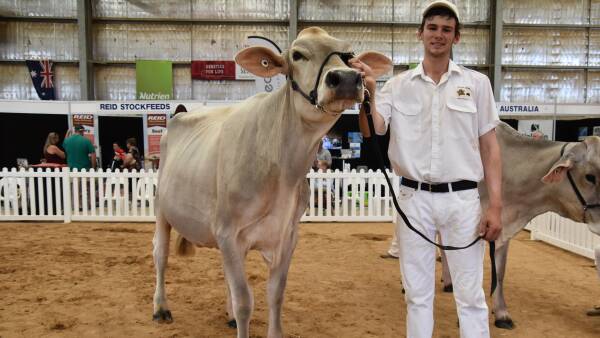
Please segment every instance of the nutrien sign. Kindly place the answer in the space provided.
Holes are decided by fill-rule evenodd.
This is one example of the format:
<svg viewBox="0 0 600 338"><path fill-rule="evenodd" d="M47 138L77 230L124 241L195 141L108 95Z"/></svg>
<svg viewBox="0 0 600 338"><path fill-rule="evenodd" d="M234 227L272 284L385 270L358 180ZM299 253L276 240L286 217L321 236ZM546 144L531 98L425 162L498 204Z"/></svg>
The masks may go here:
<svg viewBox="0 0 600 338"><path fill-rule="evenodd" d="M168 61L142 60L138 60L136 63L136 99L141 100L169 100L173 99L173 85L172 62Z"/></svg>

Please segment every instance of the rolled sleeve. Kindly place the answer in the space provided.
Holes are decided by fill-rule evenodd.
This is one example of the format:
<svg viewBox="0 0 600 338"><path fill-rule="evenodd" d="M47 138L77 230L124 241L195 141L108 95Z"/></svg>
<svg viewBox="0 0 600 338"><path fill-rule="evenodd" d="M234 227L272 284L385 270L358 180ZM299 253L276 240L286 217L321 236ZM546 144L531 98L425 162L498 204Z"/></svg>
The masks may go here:
<svg viewBox="0 0 600 338"><path fill-rule="evenodd" d="M381 115L384 120L385 124L385 131L387 131L391 117L392 109L392 84L390 79L384 86L383 88L376 93L376 108L377 112ZM381 134L377 133L379 135L384 135L385 132Z"/></svg>
<svg viewBox="0 0 600 338"><path fill-rule="evenodd" d="M500 122L492 89L488 78L483 75L478 86L477 86L481 91L477 98L478 123L479 135L480 137L496 127Z"/></svg>

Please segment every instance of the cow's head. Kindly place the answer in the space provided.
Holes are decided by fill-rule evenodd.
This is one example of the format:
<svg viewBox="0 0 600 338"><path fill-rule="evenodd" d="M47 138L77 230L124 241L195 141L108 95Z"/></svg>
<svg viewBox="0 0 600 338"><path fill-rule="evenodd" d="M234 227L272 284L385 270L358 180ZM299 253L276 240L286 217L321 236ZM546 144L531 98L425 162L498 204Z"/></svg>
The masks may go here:
<svg viewBox="0 0 600 338"><path fill-rule="evenodd" d="M336 115L351 107L357 102L362 102L364 95L363 81L360 73L347 65L347 61L351 56L352 49L350 43L333 38L320 28L312 27L301 31L289 50L279 55L267 48L255 46L247 48L239 52L235 58L236 62L245 69L258 76L265 77L271 77L280 73L286 75L292 87L296 87L294 103L303 116L309 120L316 121L331 118L326 112ZM391 69L392 64L389 58L378 52L364 52L356 57L372 68L376 77L383 75Z"/></svg>
<svg viewBox="0 0 600 338"><path fill-rule="evenodd" d="M542 182L549 184L559 183L566 180L568 184L562 184L563 189L568 189L560 193L565 202L564 209L568 214L567 216L575 220L586 223L591 231L600 235L600 207L592 207L584 211L583 206L576 196L573 187L568 183L567 172L570 172L574 183L583 198L588 205L591 205L600 203L600 137L592 136L577 144L566 149L564 153L558 161L554 164L546 175L542 178Z"/></svg>

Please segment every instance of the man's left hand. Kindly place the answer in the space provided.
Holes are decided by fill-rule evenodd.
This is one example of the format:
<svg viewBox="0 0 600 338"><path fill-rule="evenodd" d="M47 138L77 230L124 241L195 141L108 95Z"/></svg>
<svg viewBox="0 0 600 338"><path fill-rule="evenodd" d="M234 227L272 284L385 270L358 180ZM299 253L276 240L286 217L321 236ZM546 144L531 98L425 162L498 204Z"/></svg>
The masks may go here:
<svg viewBox="0 0 600 338"><path fill-rule="evenodd" d="M496 240L499 236L502 230L501 215L501 208L497 207L488 207L482 217L480 224L480 236L483 236L485 240L490 241Z"/></svg>

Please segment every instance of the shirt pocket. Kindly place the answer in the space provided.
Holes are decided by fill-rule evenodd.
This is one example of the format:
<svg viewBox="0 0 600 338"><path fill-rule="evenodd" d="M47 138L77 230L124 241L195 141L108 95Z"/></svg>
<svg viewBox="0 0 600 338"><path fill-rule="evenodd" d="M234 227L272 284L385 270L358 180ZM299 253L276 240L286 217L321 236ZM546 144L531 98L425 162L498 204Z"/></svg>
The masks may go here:
<svg viewBox="0 0 600 338"><path fill-rule="evenodd" d="M448 131L451 138L472 140L478 138L477 117L477 108L472 98L464 98L448 97L446 104L451 127Z"/></svg>
<svg viewBox="0 0 600 338"><path fill-rule="evenodd" d="M422 128L422 113L423 107L421 103L402 100L396 100L393 105L395 114L393 115L392 120L397 119L395 123L394 122L395 133L399 139L414 140L421 138Z"/></svg>

